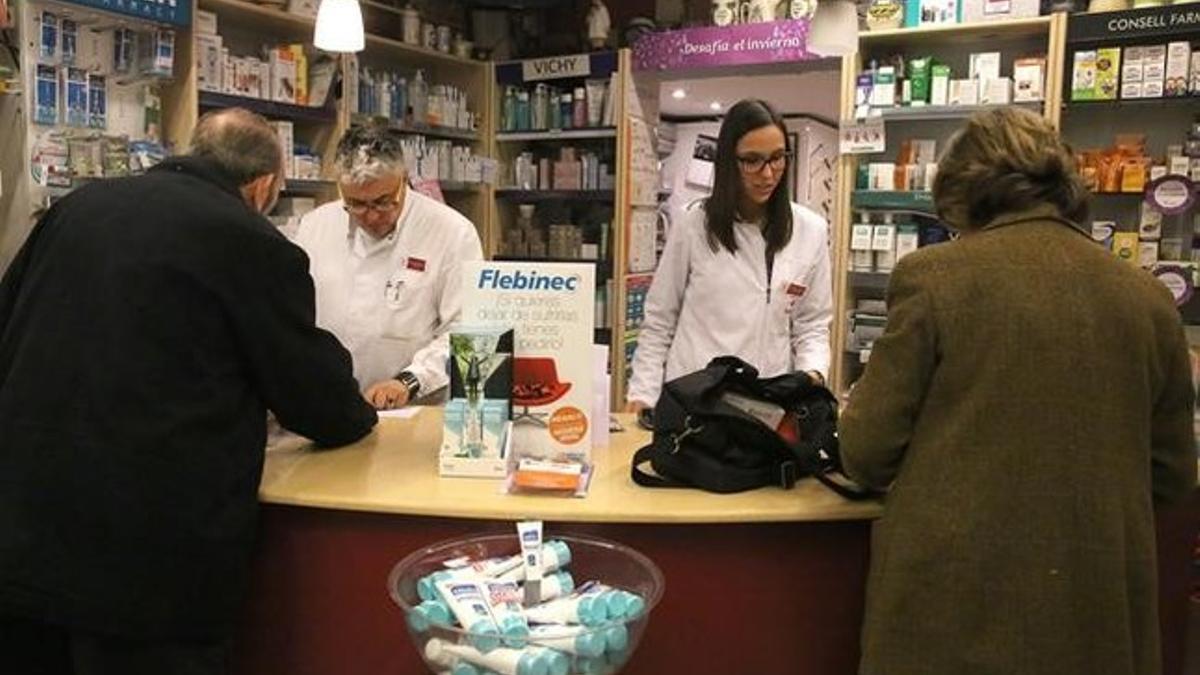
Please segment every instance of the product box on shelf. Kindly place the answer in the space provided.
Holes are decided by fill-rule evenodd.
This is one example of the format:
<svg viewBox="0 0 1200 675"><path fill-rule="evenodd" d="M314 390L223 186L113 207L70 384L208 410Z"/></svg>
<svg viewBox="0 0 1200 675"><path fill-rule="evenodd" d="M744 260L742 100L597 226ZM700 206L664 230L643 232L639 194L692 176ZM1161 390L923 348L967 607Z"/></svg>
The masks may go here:
<svg viewBox="0 0 1200 675"><path fill-rule="evenodd" d="M1001 65L1001 56L1000 52L982 52L980 53L971 53L969 59L969 76L971 79L978 80L984 83L990 80L995 79L1000 77Z"/></svg>
<svg viewBox="0 0 1200 675"><path fill-rule="evenodd" d="M440 475L502 478L506 475L511 431L511 401L513 385L514 330L502 328L475 328L459 326L450 330L449 398L444 408L443 435L439 463Z"/></svg>
<svg viewBox="0 0 1200 675"><path fill-rule="evenodd" d="M1096 65L1097 54L1096 50L1077 50L1073 56L1073 63L1071 91L1072 92L1071 101L1085 101L1094 100L1096 95Z"/></svg>
<svg viewBox="0 0 1200 675"><path fill-rule="evenodd" d="M193 23L194 31L197 35L218 35L218 18L216 13L197 9L194 15L194 19Z"/></svg>
<svg viewBox="0 0 1200 675"><path fill-rule="evenodd" d="M1135 265L1138 263L1139 238L1137 233L1133 232L1115 232L1112 237L1113 244L1112 247L1113 252L1118 258Z"/></svg>
<svg viewBox="0 0 1200 675"><path fill-rule="evenodd" d="M985 105L1009 105L1012 101L1012 80L1006 76L982 81L982 87L980 95L980 104Z"/></svg>
<svg viewBox="0 0 1200 675"><path fill-rule="evenodd" d="M930 104L934 106L942 106L947 105L948 99L951 69L948 65L934 64L931 69Z"/></svg>
<svg viewBox="0 0 1200 675"><path fill-rule="evenodd" d="M1094 96L1094 100L1115 100L1119 93L1119 88L1121 48L1101 48L1096 51Z"/></svg>
<svg viewBox="0 0 1200 675"><path fill-rule="evenodd" d="M1189 82L1191 55L1191 46L1189 42L1172 42L1167 47L1167 58L1165 72L1164 95L1170 97L1189 96Z"/></svg>
<svg viewBox="0 0 1200 675"><path fill-rule="evenodd" d="M223 82L225 67L223 45L221 35L199 34L195 38L196 52L197 85L200 90L206 91L219 92L223 91Z"/></svg>
<svg viewBox="0 0 1200 675"><path fill-rule="evenodd" d="M1143 60L1144 51L1142 47L1128 47L1123 50L1122 58L1120 99L1132 99L1141 98L1143 94L1143 81L1144 77Z"/></svg>
<svg viewBox="0 0 1200 675"><path fill-rule="evenodd" d="M1014 84L1013 89L1013 102L1033 102L1042 101L1044 97L1044 89L1046 61L1044 57L1019 58L1014 62L1013 73Z"/></svg>
<svg viewBox="0 0 1200 675"><path fill-rule="evenodd" d="M961 19L963 23L972 23L986 21L1000 21L1018 18L1035 17L1040 14L1040 0L962 0Z"/></svg>
<svg viewBox="0 0 1200 675"><path fill-rule="evenodd" d="M977 105L979 101L979 81L974 79L958 79L949 81L949 105L956 106L966 106Z"/></svg>
<svg viewBox="0 0 1200 675"><path fill-rule="evenodd" d="M297 64L293 53L288 47L281 47L270 50L268 57L270 72L269 98L274 101L295 104L297 100Z"/></svg>
<svg viewBox="0 0 1200 675"><path fill-rule="evenodd" d="M905 5L905 25L910 27L951 24L958 23L960 13L959 0L909 0Z"/></svg>
<svg viewBox="0 0 1200 675"><path fill-rule="evenodd" d="M1144 47L1143 56L1143 98L1159 98L1163 96L1165 84L1167 51L1166 44Z"/></svg>

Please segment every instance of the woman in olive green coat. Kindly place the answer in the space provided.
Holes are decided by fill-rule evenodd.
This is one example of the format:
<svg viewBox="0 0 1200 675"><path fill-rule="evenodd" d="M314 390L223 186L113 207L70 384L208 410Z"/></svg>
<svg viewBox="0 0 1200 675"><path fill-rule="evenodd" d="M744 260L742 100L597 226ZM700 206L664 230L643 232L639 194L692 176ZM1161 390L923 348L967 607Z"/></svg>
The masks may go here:
<svg viewBox="0 0 1200 675"><path fill-rule="evenodd" d="M888 291L888 323L841 419L841 442L846 473L866 485L889 489L882 518L874 525L861 675L1155 675L1161 671L1153 500L1178 500L1195 488L1194 395L1185 336L1170 294L1151 274L1113 257L1080 229L1088 199L1068 151L1049 124L1030 112L1008 109L979 114L954 138L940 165L933 195L941 218L962 233L960 240L919 250L897 264Z"/></svg>

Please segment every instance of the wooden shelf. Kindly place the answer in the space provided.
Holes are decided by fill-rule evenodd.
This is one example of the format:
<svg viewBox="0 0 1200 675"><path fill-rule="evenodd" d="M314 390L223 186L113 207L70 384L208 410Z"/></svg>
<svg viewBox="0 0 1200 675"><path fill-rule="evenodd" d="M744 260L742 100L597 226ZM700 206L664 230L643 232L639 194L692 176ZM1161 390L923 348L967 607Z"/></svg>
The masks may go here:
<svg viewBox="0 0 1200 675"><path fill-rule="evenodd" d="M352 117L354 122L387 121L390 128L406 134L427 136L432 138L478 142L481 136L475 131L437 125L406 125L386 117L357 114Z"/></svg>
<svg viewBox="0 0 1200 675"><path fill-rule="evenodd" d="M410 64L427 67L450 66L482 66L481 62L470 59L465 59L443 52L405 43L401 41L379 35L365 34L365 45L368 52L374 50L383 50L404 61L406 65Z"/></svg>
<svg viewBox="0 0 1200 675"><path fill-rule="evenodd" d="M200 109L212 109L240 107L253 111L271 119L279 119L304 122L335 123L337 118L337 110L331 107L309 107L267 100L200 90L198 100Z"/></svg>
<svg viewBox="0 0 1200 675"><path fill-rule="evenodd" d="M877 114L887 121L901 122L906 121L924 121L957 120L965 119L978 112L998 109L1008 107L1022 107L1040 113L1044 104L1044 101L1020 102L1006 105L913 106L886 108L872 108L872 114Z"/></svg>
<svg viewBox="0 0 1200 675"><path fill-rule="evenodd" d="M199 9L218 13L218 33L221 29L221 23L227 20L239 24L278 33L283 32L297 33L301 31L311 32L315 26L315 19L288 13L285 9L260 5L242 0L198 0Z"/></svg>
<svg viewBox="0 0 1200 675"><path fill-rule="evenodd" d="M1127 99L1097 100L1089 100L1079 101L1065 100L1063 106L1064 110L1070 112L1108 110L1127 108L1141 108L1183 106L1191 106L1200 111L1200 95L1191 95L1187 96Z"/></svg>
<svg viewBox="0 0 1200 675"><path fill-rule="evenodd" d="M469 183L458 181L439 181L439 187L443 193L477 193L482 191L482 183Z"/></svg>
<svg viewBox="0 0 1200 675"><path fill-rule="evenodd" d="M541 131L504 132L497 133L496 138L498 142L552 141L582 140L589 139L616 139L616 128L610 127L603 128L572 129Z"/></svg>
<svg viewBox="0 0 1200 675"><path fill-rule="evenodd" d="M615 191L611 190L526 190L511 188L501 188L496 191L497 197L515 201L535 202L554 201L584 201L607 202L615 199Z"/></svg>
<svg viewBox="0 0 1200 675"><path fill-rule="evenodd" d="M924 49L969 41L981 46L983 41L996 38L1007 39L1035 36L1049 33L1052 16L1039 16L1011 20L942 25L916 28L904 28L874 31L863 31L859 33L860 52L876 47L893 47L899 45L910 45Z"/></svg>

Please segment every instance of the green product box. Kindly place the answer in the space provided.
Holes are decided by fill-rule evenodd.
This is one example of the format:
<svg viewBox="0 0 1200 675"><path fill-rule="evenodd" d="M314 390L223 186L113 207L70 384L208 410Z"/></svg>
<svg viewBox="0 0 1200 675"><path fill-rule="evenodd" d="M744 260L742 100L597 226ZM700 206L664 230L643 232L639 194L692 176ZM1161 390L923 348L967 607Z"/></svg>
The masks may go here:
<svg viewBox="0 0 1200 675"><path fill-rule="evenodd" d="M908 77L911 84L911 101L913 105L924 105L930 102L931 72L931 57L922 57L910 59L907 64Z"/></svg>

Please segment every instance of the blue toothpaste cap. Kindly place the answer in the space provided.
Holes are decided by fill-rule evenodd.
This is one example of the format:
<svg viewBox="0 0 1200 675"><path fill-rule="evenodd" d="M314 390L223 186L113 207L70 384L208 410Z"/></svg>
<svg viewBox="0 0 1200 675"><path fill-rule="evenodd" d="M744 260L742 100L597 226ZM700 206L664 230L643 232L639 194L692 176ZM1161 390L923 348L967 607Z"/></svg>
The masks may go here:
<svg viewBox="0 0 1200 675"><path fill-rule="evenodd" d="M607 604L602 597L595 596L587 596L580 598L576 610L577 617L580 623L586 626L595 626L604 623L608 618L608 613Z"/></svg>
<svg viewBox="0 0 1200 675"><path fill-rule="evenodd" d="M605 601L609 619L619 619L626 616L628 609L628 603L626 599L620 591L612 590L607 590L600 593L600 597Z"/></svg>
<svg viewBox="0 0 1200 675"><path fill-rule="evenodd" d="M527 621L522 615L510 614L503 617L499 624L500 632L504 639L505 645L514 648L524 648L530 633Z"/></svg>
<svg viewBox="0 0 1200 675"><path fill-rule="evenodd" d="M544 661L539 652L527 651L520 656L517 664L516 675L549 675L548 664Z"/></svg>
<svg viewBox="0 0 1200 675"><path fill-rule="evenodd" d="M480 675L479 670L469 663L461 662L461 661L450 671L451 675Z"/></svg>
<svg viewBox="0 0 1200 675"><path fill-rule="evenodd" d="M417 586L418 595L423 601L442 600L440 593L436 588L436 584L441 581L454 577L450 572L442 570L431 574L419 580Z"/></svg>
<svg viewBox="0 0 1200 675"><path fill-rule="evenodd" d="M644 599L640 595L626 591L618 591L625 599L627 605L626 612L626 617L630 619L636 618L644 612L646 604Z"/></svg>
<svg viewBox="0 0 1200 675"><path fill-rule="evenodd" d="M576 587L573 578L570 573L564 572L559 572L554 575L558 578L560 586L562 589L562 595L567 595L573 592Z"/></svg>
<svg viewBox="0 0 1200 675"><path fill-rule="evenodd" d="M570 662L566 655L560 652L549 649L543 649L539 651L539 656L547 668L547 675L568 675L570 668Z"/></svg>
<svg viewBox="0 0 1200 675"><path fill-rule="evenodd" d="M628 647L629 637L627 628L622 624L618 624L605 629L604 634L606 645L606 650L610 652L622 652Z"/></svg>
<svg viewBox="0 0 1200 675"><path fill-rule="evenodd" d="M481 619L473 624L467 629L469 634L469 642L483 654L497 648L500 644L499 632L495 625L490 621Z"/></svg>
<svg viewBox="0 0 1200 675"><path fill-rule="evenodd" d="M569 565L571 561L571 553L567 544L560 540L552 540L544 543L544 548L549 548L555 552L560 568Z"/></svg>
<svg viewBox="0 0 1200 675"><path fill-rule="evenodd" d="M605 651L607 642L605 636L599 632L595 631L590 631L581 634L576 637L575 644L575 648L578 655L584 657L597 657L602 655Z"/></svg>
<svg viewBox="0 0 1200 675"><path fill-rule="evenodd" d="M602 658L577 658L574 663L575 672L584 675L598 675L610 672L607 662Z"/></svg>

